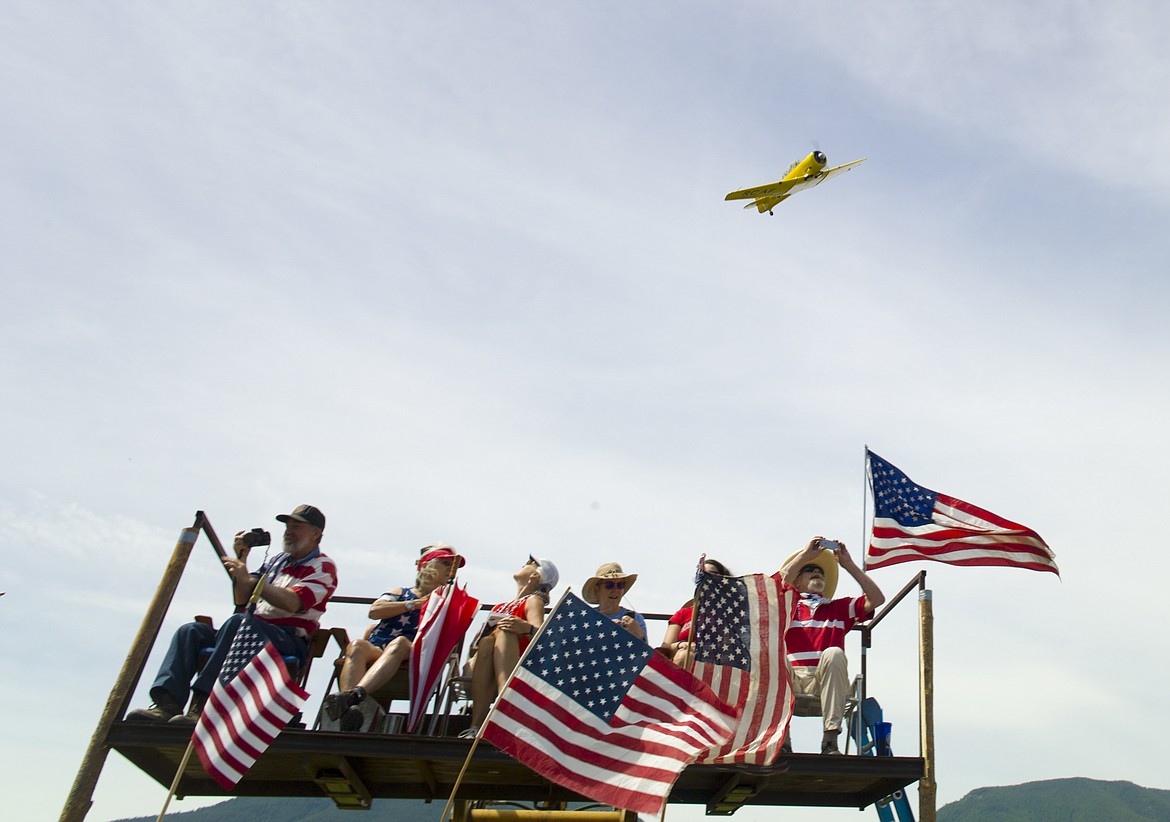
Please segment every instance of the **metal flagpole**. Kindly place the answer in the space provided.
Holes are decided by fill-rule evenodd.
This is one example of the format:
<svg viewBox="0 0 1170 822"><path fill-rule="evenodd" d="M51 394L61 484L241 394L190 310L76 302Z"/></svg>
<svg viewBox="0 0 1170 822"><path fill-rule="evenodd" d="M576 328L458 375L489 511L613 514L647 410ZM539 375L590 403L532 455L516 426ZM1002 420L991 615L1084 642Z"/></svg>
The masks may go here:
<svg viewBox="0 0 1170 822"><path fill-rule="evenodd" d="M861 568L863 572L865 571L868 557L867 519L868 483L869 476L868 465L868 457L869 451L867 443L864 447L863 462L863 508L862 539L861 543L862 547L862 557Z"/></svg>
<svg viewBox="0 0 1170 822"><path fill-rule="evenodd" d="M868 679L867 660L869 632L865 631L861 636L860 687L857 696L859 700L857 713L851 730L855 731L856 743L858 752L862 752L862 743L863 731L861 719L861 710L867 695ZM861 571L865 574L868 555L868 512L867 508L868 498L868 444L864 444L863 457L863 486L862 490L863 508L863 520L860 545L861 557Z"/></svg>

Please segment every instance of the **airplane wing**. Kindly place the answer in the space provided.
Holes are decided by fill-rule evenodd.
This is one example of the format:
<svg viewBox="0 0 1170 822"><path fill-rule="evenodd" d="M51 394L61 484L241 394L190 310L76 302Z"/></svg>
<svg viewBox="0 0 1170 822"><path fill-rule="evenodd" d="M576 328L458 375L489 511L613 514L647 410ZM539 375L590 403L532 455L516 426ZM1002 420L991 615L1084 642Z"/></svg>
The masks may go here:
<svg viewBox="0 0 1170 822"><path fill-rule="evenodd" d="M862 158L830 169L824 170L820 173L821 182L846 171L850 170L863 162L868 158Z"/></svg>
<svg viewBox="0 0 1170 822"><path fill-rule="evenodd" d="M790 193L792 188L803 180L790 180L777 182L755 187L732 192L726 195L725 201L741 199L754 199L768 197L785 197Z"/></svg>

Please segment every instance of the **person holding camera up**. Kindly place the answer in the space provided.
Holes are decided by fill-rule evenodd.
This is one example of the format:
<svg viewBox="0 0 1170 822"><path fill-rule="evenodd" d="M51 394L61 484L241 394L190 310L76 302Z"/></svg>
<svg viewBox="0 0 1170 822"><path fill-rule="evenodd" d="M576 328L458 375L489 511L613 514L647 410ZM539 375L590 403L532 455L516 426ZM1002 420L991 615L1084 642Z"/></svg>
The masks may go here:
<svg viewBox="0 0 1170 822"><path fill-rule="evenodd" d="M849 685L844 643L846 635L855 623L868 619L885 600L878 586L852 559L843 542L828 540L818 536L813 538L804 549L795 553L786 560L780 571L783 582L797 590L800 596L795 604L790 625L785 635L788 667L795 693L820 695L823 721L822 754L839 754L838 739ZM833 599L837 584L839 566L845 569L861 587L863 594L858 597ZM782 754L792 754L790 736L786 733L781 749Z"/></svg>
<svg viewBox="0 0 1170 822"><path fill-rule="evenodd" d="M256 572L248 572L247 557L253 547L269 545L272 537L261 529L236 533L233 547L235 555L222 561L232 580L237 613L224 622L218 632L202 622L185 623L175 633L151 690L152 707L128 712L126 720L195 725L243 618L245 607L260 577L267 579L255 610L255 628L272 642L280 655L298 658L303 665L308 651L309 639L338 585L334 562L319 550L325 524L325 515L313 505L299 505L292 513L279 515L275 518L286 525L280 554L266 560ZM213 650L202 670L198 670L199 656L207 647ZM190 693L190 704L186 713L182 713Z"/></svg>

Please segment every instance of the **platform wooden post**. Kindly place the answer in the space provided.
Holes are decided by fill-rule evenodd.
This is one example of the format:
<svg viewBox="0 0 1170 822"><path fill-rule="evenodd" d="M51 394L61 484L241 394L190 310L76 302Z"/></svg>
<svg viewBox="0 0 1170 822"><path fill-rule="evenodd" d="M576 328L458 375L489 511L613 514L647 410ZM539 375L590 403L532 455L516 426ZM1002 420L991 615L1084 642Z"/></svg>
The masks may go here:
<svg viewBox="0 0 1170 822"><path fill-rule="evenodd" d="M199 511L192 527L183 529L154 596L107 701L60 816L60 822L82 822L92 805L93 793L109 750L107 740L114 722L122 716L144 666L176 590L192 548L205 520L204 513Z"/></svg>
<svg viewBox="0 0 1170 822"><path fill-rule="evenodd" d="M920 615L920 716L921 750L924 763L924 773L919 782L919 822L936 822L936 795L933 702L933 626L932 593L929 589L922 588L919 593Z"/></svg>

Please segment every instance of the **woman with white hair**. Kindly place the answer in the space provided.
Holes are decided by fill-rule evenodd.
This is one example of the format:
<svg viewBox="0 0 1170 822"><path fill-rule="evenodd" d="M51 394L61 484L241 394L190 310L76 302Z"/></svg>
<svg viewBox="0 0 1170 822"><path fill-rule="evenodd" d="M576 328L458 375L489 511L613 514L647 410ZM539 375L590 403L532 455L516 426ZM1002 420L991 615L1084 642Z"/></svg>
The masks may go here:
<svg viewBox="0 0 1170 822"><path fill-rule="evenodd" d="M370 607L368 617L380 620L367 633L365 638L351 642L346 649L343 665L338 678L339 692L328 694L323 701L324 710L331 720L339 720L339 731L354 732L362 726L364 716L359 706L368 694L389 683L408 657L419 626L421 612L433 591L454 577L458 569L465 565L465 558L457 554L452 546L445 544L424 546L416 563L417 573L414 585L393 588L381 595Z"/></svg>
<svg viewBox="0 0 1170 822"><path fill-rule="evenodd" d="M472 649L471 674L472 712L471 726L459 735L463 738L474 738L486 718L492 703L503 687L543 620L552 589L559 581L559 573L551 560L529 557L527 562L513 576L517 586L516 598L491 608L486 626Z"/></svg>

